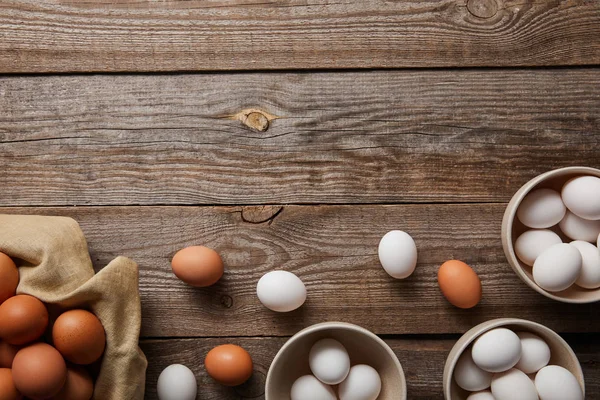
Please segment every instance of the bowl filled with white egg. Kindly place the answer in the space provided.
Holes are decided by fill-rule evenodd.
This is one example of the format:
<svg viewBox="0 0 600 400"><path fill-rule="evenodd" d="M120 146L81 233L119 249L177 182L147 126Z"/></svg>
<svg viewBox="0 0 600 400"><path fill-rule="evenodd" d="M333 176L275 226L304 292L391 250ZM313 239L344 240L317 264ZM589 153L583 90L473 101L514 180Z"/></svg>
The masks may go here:
<svg viewBox="0 0 600 400"><path fill-rule="evenodd" d="M585 386L583 373L578 359L568 344L556 333L550 329L537 323L520 319L503 318L485 322L471 329L460 338L450 352L445 365L443 378L444 396L446 400L583 400L585 395Z"/></svg>
<svg viewBox="0 0 600 400"><path fill-rule="evenodd" d="M586 167L568 167L547 172L533 179L520 188L511 200L505 212L502 224L502 239L504 251L511 267L526 284L545 296L559 301L571 303L588 303L600 300L600 170Z"/></svg>
<svg viewBox="0 0 600 400"><path fill-rule="evenodd" d="M299 332L285 343L275 357L268 371L265 390L266 400L407 400L407 388L404 374L401 364L392 349L375 334L359 326L341 322L327 322L311 326Z"/></svg>

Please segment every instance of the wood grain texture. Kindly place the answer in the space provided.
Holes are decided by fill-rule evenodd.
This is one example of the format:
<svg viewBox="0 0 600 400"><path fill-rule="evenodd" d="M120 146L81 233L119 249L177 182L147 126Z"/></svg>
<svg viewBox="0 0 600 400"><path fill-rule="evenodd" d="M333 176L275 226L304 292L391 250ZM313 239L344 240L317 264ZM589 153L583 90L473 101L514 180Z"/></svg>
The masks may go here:
<svg viewBox="0 0 600 400"><path fill-rule="evenodd" d="M1 5L0 22L0 73L40 72L231 70L262 69L442 67L467 66L513 66L598 64L600 60L600 5L597 1L449 0L436 1L294 0L277 1L249 0L198 0L93 2L86 0L4 0Z"/></svg>
<svg viewBox="0 0 600 400"><path fill-rule="evenodd" d="M229 338L225 342L221 339L208 338L204 339L149 340L142 341L141 346L149 360L147 379L146 399L157 399L156 384L160 372L169 365L175 363L183 363L195 372L199 386L199 400L217 400L264 399L264 386L270 363L279 349L285 342L287 338ZM409 399L443 399L442 385L443 367L448 354L458 337L446 339L434 339L426 337L412 338L385 338L386 342L395 352L403 367L407 382ZM206 354L211 348L226 342L235 343L245 348L251 353L255 366L253 377L244 385L233 388L222 387L214 382L206 373L203 362ZM586 398L593 399L600 398L600 335L568 335L564 337L572 347L580 360L586 381Z"/></svg>
<svg viewBox="0 0 600 400"><path fill-rule="evenodd" d="M500 240L500 227L504 204L471 204L466 205L329 206L286 206L273 218L261 223L245 222L242 207L135 207L3 208L0 213L31 213L72 216L79 221L87 238L94 263L99 269L118 255L128 256L139 263L143 318L142 337L163 337L286 336L314 323L337 320L358 324L379 334L460 333L483 321L500 317L518 317L542 323L559 332L600 332L597 304L573 305L555 302L540 295L521 282L506 262ZM191 287L178 280L171 271L170 259L180 248L200 243L217 250L224 260L226 271L222 279L213 287L201 289ZM483 300L475 309L463 310L451 306L442 296L437 285L437 269L447 259L460 259L470 264L481 277L483 288ZM277 269L292 271L300 277L307 287L308 299L303 307L291 313L274 313L262 306L256 295L256 284L264 273ZM407 280L394 280L385 273L378 262L377 247L382 235L393 229L401 229L411 233L419 249L419 262L415 273Z"/></svg>
<svg viewBox="0 0 600 400"><path fill-rule="evenodd" d="M310 203L506 202L523 183L546 170L573 165L600 166L600 68L579 69L517 70L413 71L308 74L296 73L206 75L5 77L0 79L0 188L0 205L67 205L186 204L228 205ZM240 121L250 108L262 110L269 123L264 133Z"/></svg>

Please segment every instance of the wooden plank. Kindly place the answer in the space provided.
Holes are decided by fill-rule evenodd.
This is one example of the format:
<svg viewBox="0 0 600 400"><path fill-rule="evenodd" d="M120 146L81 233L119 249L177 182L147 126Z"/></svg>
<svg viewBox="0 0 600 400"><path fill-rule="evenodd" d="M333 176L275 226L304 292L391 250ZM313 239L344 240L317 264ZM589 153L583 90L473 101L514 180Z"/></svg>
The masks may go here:
<svg viewBox="0 0 600 400"><path fill-rule="evenodd" d="M319 0L258 1L254 0L201 0L93 2L86 0L59 0L55 1L5 0L0 8L0 73L44 72L250 70L336 68L368 68L567 65L600 64L600 4L596 1L582 0L560 1L482 0L405 1Z"/></svg>
<svg viewBox="0 0 600 400"><path fill-rule="evenodd" d="M581 164L600 168L600 68L583 69L517 70L417 71L356 73L121 76L0 77L0 205L226 204L230 205L304 203L506 202L523 183L540 173L559 167ZM262 112L243 111L253 107Z"/></svg>
<svg viewBox="0 0 600 400"><path fill-rule="evenodd" d="M540 322L559 332L600 332L597 304L573 305L555 302L542 296L521 282L506 262L500 240L500 227L504 204L468 204L464 205L333 206L285 206L276 216L261 223L246 222L247 209L239 207L135 207L3 208L0 212L69 215L79 221L87 237L93 261L98 268L120 254L139 262L143 317L142 335L147 337L244 336L287 336L313 323L338 320L355 323L381 334L461 333L478 323L497 317L516 317ZM217 285L203 289L193 288L178 280L171 271L170 260L177 250L193 244L204 244L219 251L226 266L226 273ZM481 277L484 295L480 304L472 310L461 310L450 305L442 296L437 285L437 270L444 261L454 258L468 262ZM256 285L262 274L277 269L292 271L304 281L308 291L308 300L302 308L290 313L274 313L262 306L256 295ZM377 257L377 245L383 234L392 229L403 229L413 236L419 250L419 262L415 273L407 280L393 280L382 270Z"/></svg>
<svg viewBox="0 0 600 400"><path fill-rule="evenodd" d="M201 339L152 340L142 341L141 346L149 360L146 395L146 399L157 399L156 390L156 382L161 371L170 364L181 363L189 367L197 376L200 398L210 400L264 399L264 387L267 373L272 360L287 338L231 338L227 340L207 338ZM409 399L443 399L442 384L443 368L448 353L458 337L449 339L434 339L425 337L408 339L402 338L386 338L386 342L395 352L403 367L407 382ZM207 375L203 363L205 355L212 347L229 342L241 345L251 353L255 365L254 374L248 382L241 386L233 388L224 387L217 384ZM567 335L566 339L572 347L580 360L586 381L586 398L593 399L600 398L600 335Z"/></svg>

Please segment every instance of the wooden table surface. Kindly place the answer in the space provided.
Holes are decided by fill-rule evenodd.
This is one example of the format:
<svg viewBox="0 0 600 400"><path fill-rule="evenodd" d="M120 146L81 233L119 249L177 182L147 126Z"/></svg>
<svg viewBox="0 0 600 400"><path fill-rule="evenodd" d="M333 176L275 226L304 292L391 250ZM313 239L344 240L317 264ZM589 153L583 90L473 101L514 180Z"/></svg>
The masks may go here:
<svg viewBox="0 0 600 400"><path fill-rule="evenodd" d="M139 262L143 317L141 345L149 361L146 399L156 399L156 379L163 368L172 363L186 363L197 375L201 400L264 399L264 382L272 358L290 335L313 323L336 320L359 324L381 335L401 359L407 378L409 399L442 399L442 367L450 349L461 334L480 322L499 317L518 317L540 322L562 334L578 354L585 373L588 399L600 399L600 315L598 305L570 305L551 301L528 288L510 269L501 248L500 225L504 208L515 191L530 178L551 169L578 164L600 168L600 2L593 0L442 0L438 1L314 0L174 0L168 1L2 0L0 12L0 213L69 215L81 223L97 270L119 254ZM185 285L172 274L169 260L179 248L200 243L219 250L227 267L223 279L212 288L196 289ZM484 296L477 308L462 311L448 304L437 288L436 273L440 264L451 257L467 261L482 278ZM260 304L254 292L259 276L276 268L294 272L307 284L308 301L301 309L287 314L273 314ZM220 387L207 376L202 363L208 349L225 342L239 343L252 353L256 369L251 381L237 388ZM420 259L415 274L404 281L391 280L379 265L376 251L380 236L392 229L406 230L416 239Z"/></svg>

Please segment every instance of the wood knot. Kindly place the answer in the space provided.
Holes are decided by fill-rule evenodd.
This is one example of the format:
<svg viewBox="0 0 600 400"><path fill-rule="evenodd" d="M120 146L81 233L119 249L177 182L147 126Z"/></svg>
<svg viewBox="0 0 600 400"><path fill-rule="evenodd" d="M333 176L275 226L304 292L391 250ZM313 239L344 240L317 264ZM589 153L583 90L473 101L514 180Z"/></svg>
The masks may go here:
<svg viewBox="0 0 600 400"><path fill-rule="evenodd" d="M262 132L267 131L270 125L271 121L278 118L277 116L268 113L257 109L245 109L234 115L231 119L236 119L240 121L245 125L255 130Z"/></svg>
<svg viewBox="0 0 600 400"><path fill-rule="evenodd" d="M246 206L242 208L241 215L243 221L248 223L259 224L266 222L272 223L275 218L280 214L283 209L283 206L275 206L270 205L266 206Z"/></svg>
<svg viewBox="0 0 600 400"><path fill-rule="evenodd" d="M231 296L227 295L222 295L220 301L221 305L226 308L231 308L233 305L233 300Z"/></svg>
<svg viewBox="0 0 600 400"><path fill-rule="evenodd" d="M493 17L497 13L499 8L498 5L497 0L468 0L467 4L467 8L470 13L476 17L485 19Z"/></svg>

